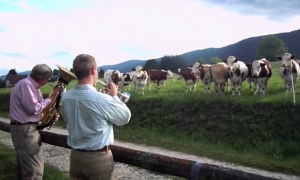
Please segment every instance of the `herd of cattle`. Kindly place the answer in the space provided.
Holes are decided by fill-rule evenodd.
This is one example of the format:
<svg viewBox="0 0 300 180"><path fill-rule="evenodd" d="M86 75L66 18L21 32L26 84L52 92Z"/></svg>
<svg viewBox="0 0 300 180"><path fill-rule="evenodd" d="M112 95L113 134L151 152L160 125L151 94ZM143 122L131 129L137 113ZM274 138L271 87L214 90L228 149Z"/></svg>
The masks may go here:
<svg viewBox="0 0 300 180"><path fill-rule="evenodd" d="M210 93L211 84L214 83L214 90L219 94L224 94L225 87L231 85L232 89L232 95L235 95L237 86L238 90L238 95L241 95L242 83L247 79L251 91L254 91L254 95L258 93L266 94L268 89L268 82L272 75L272 67L270 62L264 58L258 60L254 60L251 64L247 64L233 56L230 56L222 62L213 65L207 64L201 64L196 62L193 66L179 69L174 73L179 74L177 80L184 79L186 86L186 90L195 90L197 81L199 81L203 83L206 93ZM159 90L161 84L164 91L167 79L174 79L173 73L169 70L153 70L155 69L145 70L142 66L138 66L133 68L131 72L122 73L118 70L107 70L104 74L104 82L113 82L120 88L118 89L122 92L126 87L129 91L132 83L135 87L135 93L144 94L145 86L148 86L150 91L153 83L157 83L158 88ZM299 63L295 59L295 55L288 53L286 53L282 56L276 58L282 62L280 69L280 75L283 80L286 92L292 91L292 79L295 84L300 75Z"/></svg>

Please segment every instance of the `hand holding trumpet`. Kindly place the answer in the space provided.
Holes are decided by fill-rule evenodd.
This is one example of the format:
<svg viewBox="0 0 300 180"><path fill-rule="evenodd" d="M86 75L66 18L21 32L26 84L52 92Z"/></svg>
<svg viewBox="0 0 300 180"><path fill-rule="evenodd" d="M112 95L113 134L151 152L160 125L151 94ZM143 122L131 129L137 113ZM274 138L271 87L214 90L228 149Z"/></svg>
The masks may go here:
<svg viewBox="0 0 300 180"><path fill-rule="evenodd" d="M116 96L118 92L118 87L112 82L111 82L106 85L108 86L105 86L103 90L107 92L109 92L107 93L111 96Z"/></svg>

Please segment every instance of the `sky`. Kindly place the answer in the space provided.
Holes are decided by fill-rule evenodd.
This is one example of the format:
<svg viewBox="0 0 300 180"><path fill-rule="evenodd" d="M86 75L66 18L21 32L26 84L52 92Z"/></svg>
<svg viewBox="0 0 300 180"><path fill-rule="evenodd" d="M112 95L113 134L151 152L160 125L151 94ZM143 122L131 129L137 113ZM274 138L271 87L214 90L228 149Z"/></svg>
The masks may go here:
<svg viewBox="0 0 300 180"><path fill-rule="evenodd" d="M7 73L9 69L16 68L17 72L30 71L35 64L47 63L52 69L57 64L71 69L74 58L79 54L86 53L95 57L98 66L115 64L129 60L136 59L146 60L161 57L165 55L179 55L190 51L214 47L222 47L250 37L292 31L300 28L300 1L296 0L283 1L275 0L248 0L244 1L238 0L42 0L0 0L0 75Z"/></svg>

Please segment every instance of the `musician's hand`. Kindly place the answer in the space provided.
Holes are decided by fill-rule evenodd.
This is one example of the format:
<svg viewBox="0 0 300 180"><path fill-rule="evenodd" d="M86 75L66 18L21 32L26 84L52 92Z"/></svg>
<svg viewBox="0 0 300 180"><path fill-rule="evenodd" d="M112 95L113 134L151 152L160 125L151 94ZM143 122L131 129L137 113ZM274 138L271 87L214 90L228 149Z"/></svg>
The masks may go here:
<svg viewBox="0 0 300 180"><path fill-rule="evenodd" d="M57 112L55 115L55 117L53 125L57 122L60 116Z"/></svg>
<svg viewBox="0 0 300 180"><path fill-rule="evenodd" d="M107 89L107 90L110 96L116 96L117 95L117 91L118 89L116 85L112 82L110 82L109 84L108 82Z"/></svg>

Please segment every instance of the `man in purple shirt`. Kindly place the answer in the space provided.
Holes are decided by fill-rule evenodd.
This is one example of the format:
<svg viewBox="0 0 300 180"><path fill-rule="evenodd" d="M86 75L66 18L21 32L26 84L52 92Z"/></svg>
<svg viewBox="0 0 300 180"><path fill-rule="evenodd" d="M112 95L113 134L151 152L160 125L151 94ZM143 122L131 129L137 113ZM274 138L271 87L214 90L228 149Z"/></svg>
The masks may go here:
<svg viewBox="0 0 300 180"><path fill-rule="evenodd" d="M18 82L13 89L10 96L10 110L9 114L11 122L11 136L12 140L17 156L18 172L18 176L21 180L28 179L43 180L44 163L43 154L41 143L41 138L38 130L37 129L37 124L41 117L41 113L45 107L50 104L53 98L58 94L54 93L48 98L44 99L40 90L40 87L46 85L48 81L52 74L51 68L45 64L37 64L32 70L30 76ZM59 117L59 115L56 115L56 121Z"/></svg>

